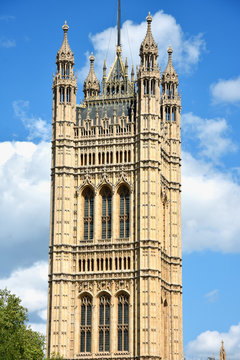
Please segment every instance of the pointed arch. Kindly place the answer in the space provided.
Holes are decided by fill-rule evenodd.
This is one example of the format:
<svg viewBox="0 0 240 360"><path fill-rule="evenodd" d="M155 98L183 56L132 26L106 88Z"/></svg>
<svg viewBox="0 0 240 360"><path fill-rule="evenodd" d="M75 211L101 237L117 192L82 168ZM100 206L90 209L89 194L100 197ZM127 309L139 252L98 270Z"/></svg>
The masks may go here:
<svg viewBox="0 0 240 360"><path fill-rule="evenodd" d="M124 184L118 188L117 194L118 192L119 202L119 237L122 238L128 238L129 236L130 222L130 192L128 187Z"/></svg>
<svg viewBox="0 0 240 360"><path fill-rule="evenodd" d="M111 301L111 297L108 293L104 292L102 292L99 297L99 348L99 352L109 352L110 350L110 315Z"/></svg>
<svg viewBox="0 0 240 360"><path fill-rule="evenodd" d="M80 299L80 348L80 352L82 353L86 353L84 352L90 353L91 351L92 330L92 297L85 293Z"/></svg>
<svg viewBox="0 0 240 360"><path fill-rule="evenodd" d="M118 320L117 324L118 332L118 351L128 351L129 349L129 295L123 292L120 292L118 296Z"/></svg>
<svg viewBox="0 0 240 360"><path fill-rule="evenodd" d="M112 234L112 193L111 189L108 185L104 184L102 184L100 189L101 205L101 217L102 235L102 239L110 239Z"/></svg>
<svg viewBox="0 0 240 360"><path fill-rule="evenodd" d="M82 191L82 195L84 200L84 215L83 219L84 225L84 240L92 240L93 238L94 217L94 193L90 186L88 186Z"/></svg>

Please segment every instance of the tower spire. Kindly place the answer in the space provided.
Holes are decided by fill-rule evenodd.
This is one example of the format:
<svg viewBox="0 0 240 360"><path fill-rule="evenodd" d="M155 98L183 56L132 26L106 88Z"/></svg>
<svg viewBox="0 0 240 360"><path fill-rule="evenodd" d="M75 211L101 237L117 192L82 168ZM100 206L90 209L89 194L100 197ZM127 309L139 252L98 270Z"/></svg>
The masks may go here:
<svg viewBox="0 0 240 360"><path fill-rule="evenodd" d="M120 31L121 25L121 11L120 0L118 0L118 27L117 42L117 47L120 47L121 45L121 29Z"/></svg>

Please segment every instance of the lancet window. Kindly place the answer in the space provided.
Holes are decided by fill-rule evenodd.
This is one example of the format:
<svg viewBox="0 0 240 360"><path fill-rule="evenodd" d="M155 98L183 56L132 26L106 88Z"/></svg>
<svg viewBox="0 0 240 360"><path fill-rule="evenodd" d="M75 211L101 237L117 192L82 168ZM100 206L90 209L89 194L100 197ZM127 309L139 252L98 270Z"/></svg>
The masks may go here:
<svg viewBox="0 0 240 360"><path fill-rule="evenodd" d="M102 352L109 352L110 350L110 297L106 295L104 295L100 297L99 302L99 351Z"/></svg>
<svg viewBox="0 0 240 360"><path fill-rule="evenodd" d="M63 87L60 87L59 91L60 103L63 103L65 100L65 96L64 98L65 92Z"/></svg>
<svg viewBox="0 0 240 360"><path fill-rule="evenodd" d="M123 294L118 297L118 351L128 351L129 349L129 298L127 295Z"/></svg>
<svg viewBox="0 0 240 360"><path fill-rule="evenodd" d="M130 197L129 190L124 186L123 185L120 189L119 193L120 197L120 238L128 238L129 236L129 223L130 203Z"/></svg>
<svg viewBox="0 0 240 360"><path fill-rule="evenodd" d="M93 218L94 204L94 195L92 190L88 188L87 188L84 193L83 195L84 199L84 240L89 240L93 239L93 228L94 222Z"/></svg>
<svg viewBox="0 0 240 360"><path fill-rule="evenodd" d="M71 89L72 88L68 87L66 93L66 101L68 104L71 100Z"/></svg>
<svg viewBox="0 0 240 360"><path fill-rule="evenodd" d="M105 187L102 191L101 193L102 195L102 239L107 239L111 238L111 223L112 203L112 197L111 192L109 188Z"/></svg>
<svg viewBox="0 0 240 360"><path fill-rule="evenodd" d="M84 296L81 300L81 319L80 324L81 322L80 331L80 352L91 352L91 344L92 324L92 299L88 296Z"/></svg>

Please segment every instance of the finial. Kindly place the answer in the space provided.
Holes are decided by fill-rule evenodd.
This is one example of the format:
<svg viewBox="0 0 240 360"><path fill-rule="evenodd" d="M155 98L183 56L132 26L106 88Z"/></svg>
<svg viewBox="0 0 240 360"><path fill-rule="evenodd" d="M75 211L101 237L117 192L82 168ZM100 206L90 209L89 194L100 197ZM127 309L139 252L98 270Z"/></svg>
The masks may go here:
<svg viewBox="0 0 240 360"><path fill-rule="evenodd" d="M128 67L128 61L126 56L125 63L125 67Z"/></svg>
<svg viewBox="0 0 240 360"><path fill-rule="evenodd" d="M117 52L116 50L118 56L119 55L121 54L121 46L119 44L117 47Z"/></svg>
<svg viewBox="0 0 240 360"><path fill-rule="evenodd" d="M149 10L149 13L146 19L149 25L150 23L151 25L152 19L152 17Z"/></svg>
<svg viewBox="0 0 240 360"><path fill-rule="evenodd" d="M89 59L92 65L94 63L95 59L94 54L93 56L93 52L92 51L90 56Z"/></svg>
<svg viewBox="0 0 240 360"><path fill-rule="evenodd" d="M66 19L65 22L63 26L62 27L63 30L65 34L66 34L69 28L69 26L67 24Z"/></svg>
<svg viewBox="0 0 240 360"><path fill-rule="evenodd" d="M170 56L173 52L173 48L172 50L171 44L170 44L167 51Z"/></svg>

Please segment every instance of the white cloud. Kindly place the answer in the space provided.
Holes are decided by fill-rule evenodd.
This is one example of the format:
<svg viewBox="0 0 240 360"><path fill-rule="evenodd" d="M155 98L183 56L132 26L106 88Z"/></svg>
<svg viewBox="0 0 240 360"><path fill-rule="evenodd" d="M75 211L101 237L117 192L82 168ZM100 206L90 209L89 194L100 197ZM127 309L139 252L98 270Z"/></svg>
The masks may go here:
<svg viewBox="0 0 240 360"><path fill-rule="evenodd" d="M1 36L0 39L0 47L7 48L11 48L16 46L16 42L15 40L11 40L5 37L6 36Z"/></svg>
<svg viewBox="0 0 240 360"><path fill-rule="evenodd" d="M14 271L11 274L8 278L0 278L0 288L6 288L19 297L22 301L22 305L27 308L31 312L36 312L34 311L42 312L46 309L47 303L47 282L48 266L47 262L40 261L34 264L30 267L25 269L21 268Z"/></svg>
<svg viewBox="0 0 240 360"><path fill-rule="evenodd" d="M213 167L211 163L195 159L190 153L182 152L183 159L182 174L182 206L183 250L187 252L196 251L201 251L207 249L223 252L240 252L240 224L239 220L240 208L240 185L234 181L230 173L223 173Z"/></svg>
<svg viewBox="0 0 240 360"><path fill-rule="evenodd" d="M43 320L46 321L47 319L47 309L43 309L45 310L41 310L38 312L38 316Z"/></svg>
<svg viewBox="0 0 240 360"><path fill-rule="evenodd" d="M17 100L13 102L13 107L16 118L17 117L21 120L25 127L29 132L28 140L39 139L45 141L46 141L50 140L51 134L51 124L48 123L44 120L38 117L28 114L29 110L29 101Z"/></svg>
<svg viewBox="0 0 240 360"><path fill-rule="evenodd" d="M46 332L47 328L46 327L46 323L29 323L29 325L33 331L35 331L39 332L43 335L46 336Z"/></svg>
<svg viewBox="0 0 240 360"><path fill-rule="evenodd" d="M197 64L200 58L202 52L205 48L205 43L201 33L195 36L189 37L185 35L181 27L173 16L166 14L162 11L159 11L153 15L152 27L153 35L158 44L159 50L159 64L166 64L167 58L167 49L170 43L174 49L173 60L178 70L185 71L189 71L193 65ZM95 66L96 72L99 79L100 80L102 76L102 69L104 58L107 58L108 71L110 65L112 65L116 51L116 27L114 28L109 28L100 33L94 35L90 34L90 39L93 45L95 59L96 57ZM147 25L146 20L139 24L134 23L129 20L123 22L121 36L123 48L123 56L127 56L129 60L129 65L135 64L139 63L139 51L140 45L144 38L146 33ZM78 77L81 83L84 81L89 70L89 53L86 53L86 64L78 73Z"/></svg>
<svg viewBox="0 0 240 360"><path fill-rule="evenodd" d="M201 360L213 355L218 358L222 339L224 341L224 345L227 355L228 360L240 360L240 322L238 325L234 325L230 327L229 331L225 333L220 333L217 331L206 331L202 333L194 340L188 343L186 350L187 359L196 360Z"/></svg>
<svg viewBox="0 0 240 360"><path fill-rule="evenodd" d="M216 83L212 84L210 87L210 91L214 102L219 103L239 103L240 101L240 76L234 79L225 80L221 79Z"/></svg>
<svg viewBox="0 0 240 360"><path fill-rule="evenodd" d="M5 142L0 144L0 215L1 221L0 244L6 246L10 246L18 243L37 242L48 242L50 190L50 143L42 142L37 145L31 142Z"/></svg>
<svg viewBox="0 0 240 360"><path fill-rule="evenodd" d="M191 138L196 137L199 141L201 151L199 155L205 156L209 158L214 162L218 162L220 157L226 153L232 151L236 151L237 147L228 136L230 129L227 123L226 119L222 118L210 119L203 119L197 116L192 113L187 113L182 115L182 128L184 135Z"/></svg>
<svg viewBox="0 0 240 360"><path fill-rule="evenodd" d="M206 294L205 293L205 297L208 301L208 302L212 303L217 301L219 292L218 289L215 289L211 291Z"/></svg>

